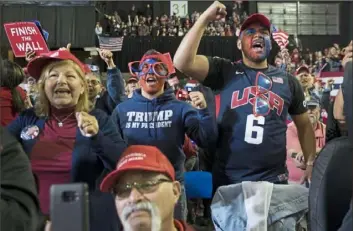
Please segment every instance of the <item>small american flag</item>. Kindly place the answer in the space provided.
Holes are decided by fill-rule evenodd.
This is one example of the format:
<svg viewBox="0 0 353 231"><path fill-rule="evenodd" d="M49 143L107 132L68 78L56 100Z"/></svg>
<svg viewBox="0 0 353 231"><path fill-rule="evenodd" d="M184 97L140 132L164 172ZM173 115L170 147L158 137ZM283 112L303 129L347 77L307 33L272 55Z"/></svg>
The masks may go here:
<svg viewBox="0 0 353 231"><path fill-rule="evenodd" d="M272 36L274 40L279 46L281 50L285 48L289 43L289 39L288 41L289 36L286 32L279 30L273 25L272 26Z"/></svg>
<svg viewBox="0 0 353 231"><path fill-rule="evenodd" d="M99 40L99 45L101 49L104 49L112 51L112 52L117 51L121 51L122 49L124 37L108 37L98 36Z"/></svg>
<svg viewBox="0 0 353 231"><path fill-rule="evenodd" d="M272 81L278 83L283 84L283 79L279 77L272 77Z"/></svg>

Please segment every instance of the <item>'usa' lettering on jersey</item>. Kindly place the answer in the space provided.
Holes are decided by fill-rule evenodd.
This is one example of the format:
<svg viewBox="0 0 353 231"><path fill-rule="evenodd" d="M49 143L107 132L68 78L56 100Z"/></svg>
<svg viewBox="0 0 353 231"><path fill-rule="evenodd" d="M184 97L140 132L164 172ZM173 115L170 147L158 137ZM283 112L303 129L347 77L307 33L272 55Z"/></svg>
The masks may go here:
<svg viewBox="0 0 353 231"><path fill-rule="evenodd" d="M250 86L243 89L241 95L239 90L233 92L232 94L231 105L231 109L234 109L248 104L249 103L253 106L255 102L256 90L256 86ZM270 108L271 110L276 109L277 113L280 116L282 114L284 105L284 101L282 97L271 91L268 92L264 94L261 94L261 97L263 97L269 101Z"/></svg>

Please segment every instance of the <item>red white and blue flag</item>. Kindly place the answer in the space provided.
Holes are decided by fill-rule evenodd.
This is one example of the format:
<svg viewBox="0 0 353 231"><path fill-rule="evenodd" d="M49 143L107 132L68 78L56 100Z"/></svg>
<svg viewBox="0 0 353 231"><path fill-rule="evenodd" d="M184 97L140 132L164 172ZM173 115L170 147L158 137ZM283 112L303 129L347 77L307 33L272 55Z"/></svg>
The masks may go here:
<svg viewBox="0 0 353 231"><path fill-rule="evenodd" d="M281 50L285 48L289 43L289 39L288 41L289 36L288 33L285 32L281 30L278 30L273 24L272 27L272 36L275 42L277 43Z"/></svg>
<svg viewBox="0 0 353 231"><path fill-rule="evenodd" d="M105 49L113 52L117 51L121 51L122 49L124 37L112 37L98 36L99 41L99 45L101 49Z"/></svg>

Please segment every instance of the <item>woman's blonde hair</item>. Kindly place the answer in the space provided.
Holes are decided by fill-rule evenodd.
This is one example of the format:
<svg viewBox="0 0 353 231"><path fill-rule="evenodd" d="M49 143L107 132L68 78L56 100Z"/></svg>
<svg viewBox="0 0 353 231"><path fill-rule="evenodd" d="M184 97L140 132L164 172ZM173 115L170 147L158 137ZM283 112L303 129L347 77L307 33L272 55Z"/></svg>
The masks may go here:
<svg viewBox="0 0 353 231"><path fill-rule="evenodd" d="M46 117L50 115L50 103L47 97L44 89L45 87L45 82L49 76L49 75L53 68L65 65L70 65L76 72L80 78L82 82L83 86L83 93L79 97L76 107L75 112L88 112L93 108L91 104L88 99L88 95L87 84L85 80L85 75L79 66L74 62L70 60L63 60L61 61L56 61L52 62L43 68L41 75L37 84L39 96L36 100L35 107L35 112L37 116L42 117Z"/></svg>

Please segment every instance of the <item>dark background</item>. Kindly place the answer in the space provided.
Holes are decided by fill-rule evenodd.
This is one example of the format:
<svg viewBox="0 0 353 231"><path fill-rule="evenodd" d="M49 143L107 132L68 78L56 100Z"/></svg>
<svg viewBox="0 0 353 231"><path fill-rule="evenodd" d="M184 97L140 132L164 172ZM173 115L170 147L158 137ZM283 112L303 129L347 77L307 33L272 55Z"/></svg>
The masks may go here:
<svg viewBox="0 0 353 231"><path fill-rule="evenodd" d="M95 6L90 5L72 6L49 6L20 4L12 5L5 5L0 2L0 24L8 22L31 20L37 19L41 22L44 29L50 33L48 44L51 49L55 49L64 46L71 41L73 48L95 47L95 36L94 29L96 22L102 20L103 15L97 12ZM137 60L143 53L149 49L154 48L162 52L168 51L173 55L180 42L181 38L175 38L171 37L163 38L132 38L126 37L124 40L123 50L117 54L117 62L124 72L127 67L127 60ZM299 36L302 42L303 48L309 48L314 51L329 47L335 42L344 46L353 38L353 2L340 2L340 35L312 36ZM126 18L131 7L134 3L138 11L143 12L148 2L152 7L154 16L159 16L165 13L170 14L170 1L116 1L114 2L98 3L97 7L101 13L112 14L115 10L118 11L122 18ZM235 45L235 38L215 37L204 37L198 53L209 55L215 55L229 58L235 60L240 58L240 54ZM189 1L188 8L190 14L195 10L200 11L204 11L213 1ZM0 47L2 50L2 55L6 55L9 45L3 26L0 31ZM246 3L250 14L257 11L257 2L250 1ZM75 52L82 60L88 56L88 52ZM232 2L223 2L228 6Z"/></svg>

